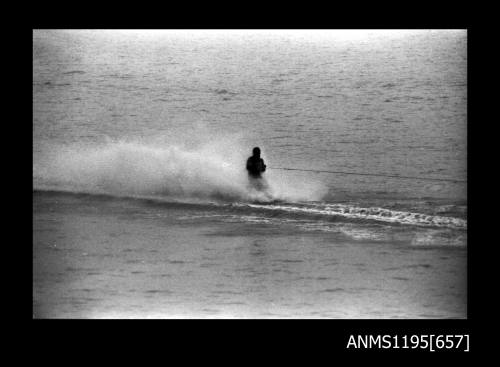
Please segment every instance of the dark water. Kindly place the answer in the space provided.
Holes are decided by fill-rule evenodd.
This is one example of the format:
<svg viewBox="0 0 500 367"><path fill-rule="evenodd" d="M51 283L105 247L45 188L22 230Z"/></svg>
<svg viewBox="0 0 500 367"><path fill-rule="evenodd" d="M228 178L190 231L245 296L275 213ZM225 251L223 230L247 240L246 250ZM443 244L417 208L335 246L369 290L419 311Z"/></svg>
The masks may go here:
<svg viewBox="0 0 500 367"><path fill-rule="evenodd" d="M318 33L133 32L117 31L34 31L33 65L34 293L34 314L40 317L240 317L427 318L466 317L467 183L289 171L269 169L265 174L271 193L264 196L249 188L243 165L253 146L260 146L268 167L287 167L466 180L466 31L418 31L345 35Z"/></svg>

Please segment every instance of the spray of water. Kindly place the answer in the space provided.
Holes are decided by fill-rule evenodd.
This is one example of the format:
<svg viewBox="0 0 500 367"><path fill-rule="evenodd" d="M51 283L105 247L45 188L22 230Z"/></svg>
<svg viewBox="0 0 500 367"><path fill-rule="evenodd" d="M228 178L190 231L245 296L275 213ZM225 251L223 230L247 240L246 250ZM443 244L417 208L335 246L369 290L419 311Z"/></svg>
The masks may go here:
<svg viewBox="0 0 500 367"><path fill-rule="evenodd" d="M198 138L191 135L182 137L162 136L147 141L137 139L119 140L108 140L98 144L76 144L61 146L53 146L34 158L33 176L35 189L53 189L79 192L102 193L114 195L151 196L232 201L260 200L313 201L319 200L326 192L326 188L321 182L306 178L288 177L286 172L269 172L265 174L268 186L266 193L254 189L249 183L245 168L246 159L250 155L252 146L248 146L241 137L232 135L226 136L208 136L201 133Z"/></svg>

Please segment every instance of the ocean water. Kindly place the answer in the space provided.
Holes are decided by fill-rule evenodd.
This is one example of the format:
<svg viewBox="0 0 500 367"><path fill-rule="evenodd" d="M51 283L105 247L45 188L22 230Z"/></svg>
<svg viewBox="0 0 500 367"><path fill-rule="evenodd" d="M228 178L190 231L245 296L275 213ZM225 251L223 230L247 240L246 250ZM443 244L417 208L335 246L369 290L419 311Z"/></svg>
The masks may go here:
<svg viewBox="0 0 500 367"><path fill-rule="evenodd" d="M155 31L93 30L33 30L33 317L66 318L177 318L467 318L467 32L463 30L350 31L188 30ZM264 175L270 192L256 191L249 185L244 165L254 146L259 146L268 169ZM287 168L387 175L371 176L278 169ZM432 181L424 178L450 179L459 181ZM386 176L411 176L404 179Z"/></svg>

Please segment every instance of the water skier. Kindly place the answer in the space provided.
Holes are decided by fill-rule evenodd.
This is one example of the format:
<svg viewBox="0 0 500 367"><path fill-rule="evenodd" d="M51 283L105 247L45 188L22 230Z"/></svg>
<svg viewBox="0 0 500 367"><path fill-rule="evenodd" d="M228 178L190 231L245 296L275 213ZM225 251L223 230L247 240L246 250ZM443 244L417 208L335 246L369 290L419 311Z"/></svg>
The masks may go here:
<svg viewBox="0 0 500 367"><path fill-rule="evenodd" d="M261 152L259 147L255 147L253 150L253 156L249 157L247 161L246 168L248 172L250 184L257 190L261 191L267 188L267 185L262 177L262 173L266 171L266 166L263 160L260 155Z"/></svg>

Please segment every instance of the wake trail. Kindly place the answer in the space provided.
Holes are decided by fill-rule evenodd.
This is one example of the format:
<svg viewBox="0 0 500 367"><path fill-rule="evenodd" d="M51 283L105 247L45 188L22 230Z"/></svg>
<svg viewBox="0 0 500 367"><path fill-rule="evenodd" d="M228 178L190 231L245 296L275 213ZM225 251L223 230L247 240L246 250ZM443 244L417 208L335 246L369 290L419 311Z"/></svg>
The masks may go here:
<svg viewBox="0 0 500 367"><path fill-rule="evenodd" d="M260 204L244 203L246 204L234 204L263 211L282 212L294 215L313 216L317 216L325 218L343 218L351 220L365 220L403 225L409 225L452 228L457 229L467 229L467 221L461 218L433 215L404 211L399 211L376 207L362 207L354 205L324 203L306 204L297 205L284 203L280 204L268 204L264 205Z"/></svg>

